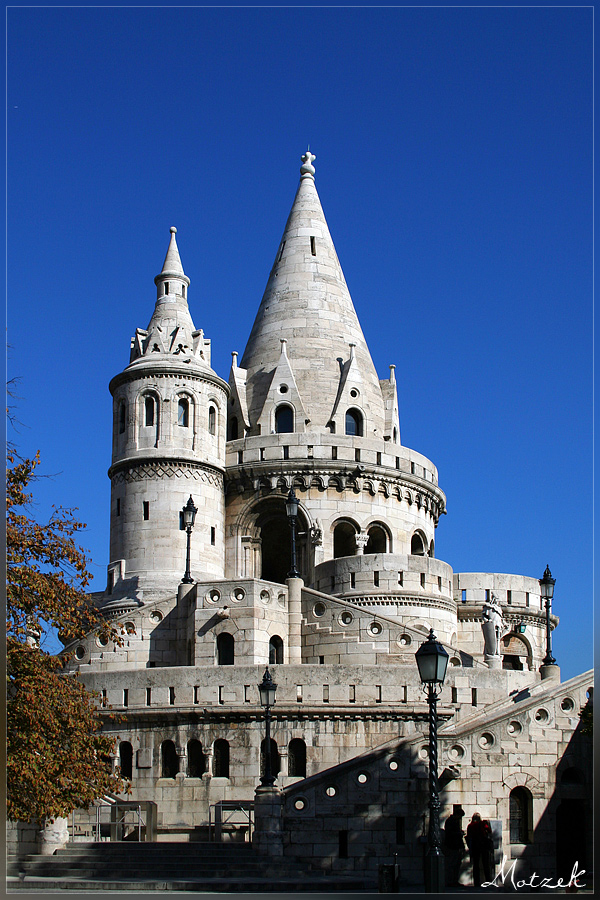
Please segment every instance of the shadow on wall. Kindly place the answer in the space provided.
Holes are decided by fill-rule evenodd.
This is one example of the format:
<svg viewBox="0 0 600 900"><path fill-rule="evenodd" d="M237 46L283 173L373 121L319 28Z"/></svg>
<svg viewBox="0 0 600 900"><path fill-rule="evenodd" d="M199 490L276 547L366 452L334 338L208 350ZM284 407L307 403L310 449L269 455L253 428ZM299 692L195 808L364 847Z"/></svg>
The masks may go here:
<svg viewBox="0 0 600 900"><path fill-rule="evenodd" d="M541 877L552 878L554 884L559 877L567 885L576 865L578 871L585 870L586 874L576 879L580 885L590 883L590 875L593 870L593 738L585 723L593 708L592 699L588 691L588 700L577 726L562 757L556 767L556 787L534 831L531 827L531 793L523 788L519 794L512 790L510 800L510 824L511 846L518 845L520 861L519 878L528 878L535 872ZM552 848L540 858L540 846Z"/></svg>

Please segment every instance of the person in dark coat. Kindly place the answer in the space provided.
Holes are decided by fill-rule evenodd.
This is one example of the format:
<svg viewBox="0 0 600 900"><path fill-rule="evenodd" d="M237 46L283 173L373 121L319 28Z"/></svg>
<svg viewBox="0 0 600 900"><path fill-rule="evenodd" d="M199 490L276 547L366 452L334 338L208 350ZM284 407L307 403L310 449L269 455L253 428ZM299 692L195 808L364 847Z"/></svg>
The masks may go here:
<svg viewBox="0 0 600 900"><path fill-rule="evenodd" d="M460 865L464 856L465 847L463 838L462 823L462 819L464 812L460 805L455 804L453 808L453 812L448 818L445 823L444 829L445 835L444 848L444 852L446 860L446 882L448 886L458 886L459 880Z"/></svg>
<svg viewBox="0 0 600 900"><path fill-rule="evenodd" d="M483 825L480 814L475 812L467 828L466 838L473 870L473 883L475 887L480 887L483 875L486 881L490 881L490 874L488 840Z"/></svg>

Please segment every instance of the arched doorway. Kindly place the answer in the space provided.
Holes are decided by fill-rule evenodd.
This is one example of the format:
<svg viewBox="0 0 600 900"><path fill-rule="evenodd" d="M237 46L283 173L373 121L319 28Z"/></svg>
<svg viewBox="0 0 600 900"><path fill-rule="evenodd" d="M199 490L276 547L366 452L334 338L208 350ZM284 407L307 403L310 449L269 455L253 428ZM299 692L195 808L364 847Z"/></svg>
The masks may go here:
<svg viewBox="0 0 600 900"><path fill-rule="evenodd" d="M290 526L285 507L285 497L270 498L260 502L255 509L256 515L255 523L261 537L261 578L278 583L285 583L291 567L291 539ZM300 511L297 520L296 541L297 567L306 582L308 569L307 550L307 523Z"/></svg>

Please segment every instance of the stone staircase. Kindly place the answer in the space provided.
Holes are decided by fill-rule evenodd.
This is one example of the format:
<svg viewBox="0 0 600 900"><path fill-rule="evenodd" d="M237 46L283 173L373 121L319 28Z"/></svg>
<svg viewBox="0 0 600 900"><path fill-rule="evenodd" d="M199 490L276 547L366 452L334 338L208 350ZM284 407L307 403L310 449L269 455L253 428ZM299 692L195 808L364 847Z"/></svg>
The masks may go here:
<svg viewBox="0 0 600 900"><path fill-rule="evenodd" d="M34 855L19 863L13 862L8 865L7 891L111 891L131 890L140 892L175 891L218 892L367 892L368 887L362 875L326 873L298 860L287 858L273 859L261 856L248 843L168 842L145 843L123 842L98 842L94 843L73 843L51 856Z"/></svg>

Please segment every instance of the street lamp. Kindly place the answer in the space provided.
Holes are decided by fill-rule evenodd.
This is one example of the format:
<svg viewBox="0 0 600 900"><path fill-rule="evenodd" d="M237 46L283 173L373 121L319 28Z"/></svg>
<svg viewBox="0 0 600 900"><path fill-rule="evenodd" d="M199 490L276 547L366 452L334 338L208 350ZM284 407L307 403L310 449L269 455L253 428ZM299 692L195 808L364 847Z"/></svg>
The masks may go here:
<svg viewBox="0 0 600 900"><path fill-rule="evenodd" d="M551 645L551 638L550 615L551 603L553 596L555 581L551 576L551 572L547 564L542 579L540 579L541 597L545 600L546 620L546 655L543 661L542 665L547 666L556 664L556 659L552 656Z"/></svg>
<svg viewBox="0 0 600 900"><path fill-rule="evenodd" d="M191 495L182 510L182 516L183 524L187 533L186 568L182 583L186 584L190 584L194 583L190 570L190 559L191 535L194 525L196 514L198 510L195 506Z"/></svg>
<svg viewBox="0 0 600 900"><path fill-rule="evenodd" d="M299 503L296 497L293 486L289 492L286 504L286 513L289 519L291 531L291 568L288 574L288 578L296 578L300 577L300 573L297 568L296 561L296 525L298 513Z"/></svg>
<svg viewBox="0 0 600 900"><path fill-rule="evenodd" d="M427 694L429 708L429 805L430 815L429 820L428 843L425 859L425 890L432 893L443 892L445 888L444 859L441 843L439 790L437 764L437 697L441 692L446 672L449 657L444 647L437 640L431 628L428 640L421 645L415 654L423 689Z"/></svg>
<svg viewBox="0 0 600 900"><path fill-rule="evenodd" d="M271 714L270 709L275 703L277 684L274 682L267 666L264 673L262 681L258 686L261 706L265 708L266 730L264 757L265 762L264 773L260 778L261 784L266 787L271 787L274 783L277 777L271 774L271 749L270 726Z"/></svg>

